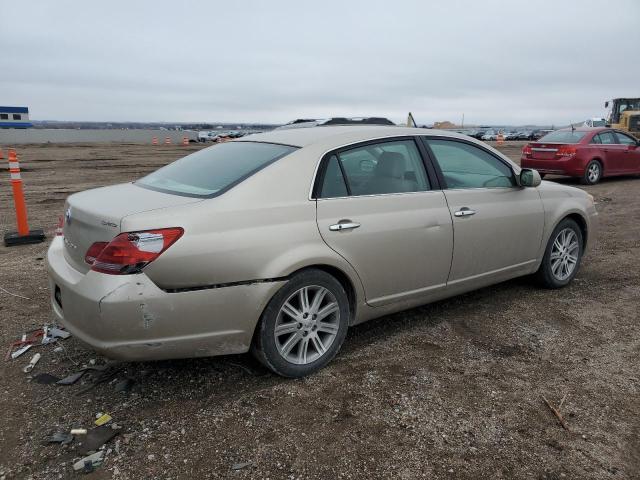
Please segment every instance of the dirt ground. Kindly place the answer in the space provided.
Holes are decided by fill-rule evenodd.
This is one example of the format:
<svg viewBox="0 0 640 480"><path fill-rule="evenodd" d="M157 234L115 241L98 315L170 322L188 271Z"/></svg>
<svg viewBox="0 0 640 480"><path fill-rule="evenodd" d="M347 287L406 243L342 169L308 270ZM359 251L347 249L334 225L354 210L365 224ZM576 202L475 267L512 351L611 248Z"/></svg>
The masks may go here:
<svg viewBox="0 0 640 480"><path fill-rule="evenodd" d="M66 446L42 443L51 432L92 426L97 412L110 412L120 434L108 443L105 463L89 476L96 478L212 478L329 479L412 478L449 479L640 479L640 178L609 179L586 189L597 198L600 223L599 238L583 261L579 275L569 287L556 291L538 289L527 277L353 327L338 357L320 373L302 380L286 380L268 373L248 356L128 364L112 379L83 394L90 381L88 376L73 386L44 385L31 380L22 370L36 350L43 355L32 374L49 373L62 378L93 360L104 362L72 338L63 342L64 351L54 352L55 345L40 346L14 361L0 361L0 480L18 478L48 479L76 477L71 464L79 458L76 442ZM131 180L201 146L88 145L32 145L19 148L31 226L45 228L51 239L66 195L93 187ZM24 332L51 321L45 262L46 244L0 249L0 301L0 344L7 346ZM0 231L15 230L7 171L0 187ZM561 410L571 430L566 432L542 401L543 394L556 406L566 397ZM522 144L513 142L501 148L516 160ZM134 383L130 391L118 392L114 386L127 377ZM557 180L574 186L575 180Z"/></svg>

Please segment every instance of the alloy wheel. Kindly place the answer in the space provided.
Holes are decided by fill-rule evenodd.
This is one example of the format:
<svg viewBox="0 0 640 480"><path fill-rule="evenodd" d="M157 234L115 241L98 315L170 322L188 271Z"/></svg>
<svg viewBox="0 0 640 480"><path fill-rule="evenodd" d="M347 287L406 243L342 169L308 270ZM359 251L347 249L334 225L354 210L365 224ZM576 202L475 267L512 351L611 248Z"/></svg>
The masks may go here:
<svg viewBox="0 0 640 480"><path fill-rule="evenodd" d="M552 274L558 280L563 281L570 277L574 271L578 262L579 246L579 242L578 237L573 229L569 228L565 228L558 233L553 243L550 257Z"/></svg>
<svg viewBox="0 0 640 480"><path fill-rule="evenodd" d="M593 183L597 182L600 176L600 167L598 163L597 162L593 162L588 168L587 175L590 182Z"/></svg>
<svg viewBox="0 0 640 480"><path fill-rule="evenodd" d="M280 309L276 320L274 332L277 349L281 356L290 363L301 365L312 363L324 355L334 341L339 331L340 319L340 310L338 302L330 290L322 286L310 285L299 289L289 296Z"/></svg>

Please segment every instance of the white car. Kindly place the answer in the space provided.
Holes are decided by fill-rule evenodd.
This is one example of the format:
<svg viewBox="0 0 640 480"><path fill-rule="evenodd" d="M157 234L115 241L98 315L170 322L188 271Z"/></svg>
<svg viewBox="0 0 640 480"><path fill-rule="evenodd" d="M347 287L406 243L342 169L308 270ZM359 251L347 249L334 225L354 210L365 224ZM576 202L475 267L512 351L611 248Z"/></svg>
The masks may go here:
<svg viewBox="0 0 640 480"><path fill-rule="evenodd" d="M587 119L583 124L584 127L604 127L608 124L607 123L606 119L599 117L592 117L594 118Z"/></svg>

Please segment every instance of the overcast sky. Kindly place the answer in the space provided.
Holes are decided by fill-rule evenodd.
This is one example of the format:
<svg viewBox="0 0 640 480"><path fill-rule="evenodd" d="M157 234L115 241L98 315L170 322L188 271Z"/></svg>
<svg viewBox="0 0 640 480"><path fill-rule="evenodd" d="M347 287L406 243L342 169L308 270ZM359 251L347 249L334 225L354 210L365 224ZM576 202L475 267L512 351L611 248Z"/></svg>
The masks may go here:
<svg viewBox="0 0 640 480"><path fill-rule="evenodd" d="M577 0L493 1L487 0L405 1L399 0L235 1L63 1L0 0L0 105L29 106L33 119L116 121L215 121L283 123L298 117L362 116L377 115L403 121L410 110L420 124L443 120L460 121L463 113L468 124L565 124L604 114L603 101L616 96L640 96L640 0L581 1Z"/></svg>

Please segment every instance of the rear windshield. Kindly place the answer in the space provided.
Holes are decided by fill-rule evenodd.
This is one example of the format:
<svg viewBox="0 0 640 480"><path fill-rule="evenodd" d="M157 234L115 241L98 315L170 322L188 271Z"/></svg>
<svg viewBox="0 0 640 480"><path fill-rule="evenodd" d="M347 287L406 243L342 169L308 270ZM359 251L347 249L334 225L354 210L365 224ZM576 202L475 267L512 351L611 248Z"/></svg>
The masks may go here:
<svg viewBox="0 0 640 480"><path fill-rule="evenodd" d="M135 182L137 185L155 190L181 195L197 197L211 197L222 193L267 165L294 151L296 147L275 144L254 142L227 142L204 149L178 160L150 174Z"/></svg>
<svg viewBox="0 0 640 480"><path fill-rule="evenodd" d="M585 136L587 132L581 131L560 130L549 133L538 140L538 142L555 143L579 143L584 136Z"/></svg>

